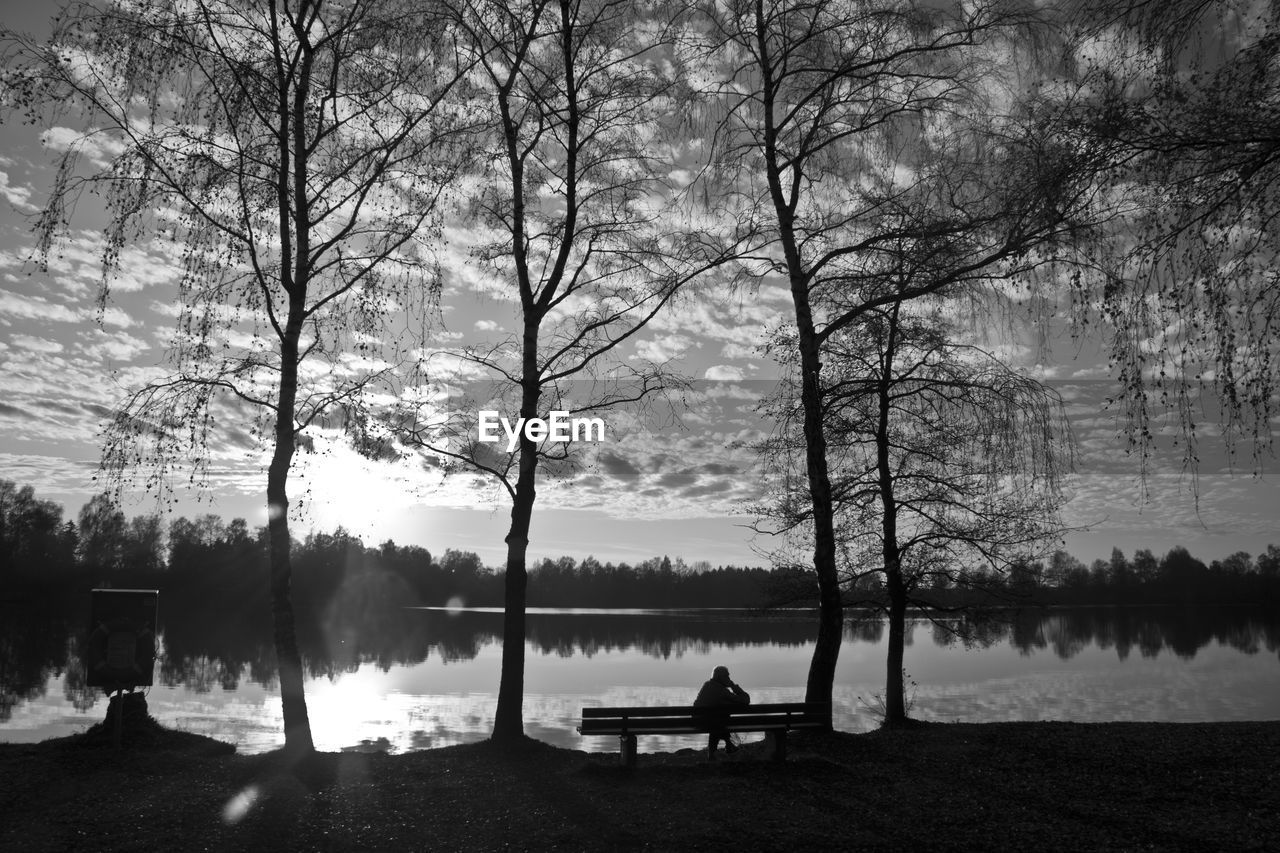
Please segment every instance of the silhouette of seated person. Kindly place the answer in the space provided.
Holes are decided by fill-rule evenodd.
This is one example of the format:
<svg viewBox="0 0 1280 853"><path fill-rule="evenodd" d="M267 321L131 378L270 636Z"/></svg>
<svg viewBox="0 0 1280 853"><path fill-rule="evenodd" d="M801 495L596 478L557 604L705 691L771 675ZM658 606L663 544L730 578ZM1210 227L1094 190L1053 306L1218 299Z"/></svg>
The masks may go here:
<svg viewBox="0 0 1280 853"><path fill-rule="evenodd" d="M750 697L742 688L731 680L729 670L723 666L718 666L714 669L712 678L703 684L694 702L697 717L709 729L708 744L708 759L714 759L719 741L724 740L726 753L732 754L739 748L732 740L728 729L729 715L723 711L728 708L750 704Z"/></svg>

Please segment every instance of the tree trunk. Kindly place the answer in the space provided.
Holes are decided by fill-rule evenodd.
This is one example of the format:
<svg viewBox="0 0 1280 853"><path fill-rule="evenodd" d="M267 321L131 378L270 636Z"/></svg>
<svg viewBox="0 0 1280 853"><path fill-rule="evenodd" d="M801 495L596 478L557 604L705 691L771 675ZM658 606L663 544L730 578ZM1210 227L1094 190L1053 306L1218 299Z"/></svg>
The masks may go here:
<svg viewBox="0 0 1280 853"><path fill-rule="evenodd" d="M888 572L887 587L890 601L886 684L884 725L889 727L901 725L907 721L905 702L904 666L906 593L904 581L900 570L896 568Z"/></svg>
<svg viewBox="0 0 1280 853"><path fill-rule="evenodd" d="M759 3L755 11L760 67L763 78L764 131L763 136L766 176L779 230L779 239L785 258L796 319L802 378L801 397L804 414L804 430L807 474L814 521L814 562L819 594L819 620L817 636L806 687L806 701L830 703L843 630L843 610L837 569L833 506L826 454L827 450L822 419L822 402L820 346L809 300L809 280L794 231L795 203L783 190L782 159L777 148L777 134L773 114L775 93L777 86L766 37L768 26Z"/></svg>
<svg viewBox="0 0 1280 853"><path fill-rule="evenodd" d="M906 721L903 664L905 633L906 587L901 567L901 553L897 536L897 508L895 484L890 456L891 443L890 428L894 364L898 334L899 302L892 307L884 350L882 354L878 387L878 415L876 433L878 485L882 509L882 552L889 603L889 632L884 726L898 726Z"/></svg>
<svg viewBox="0 0 1280 853"><path fill-rule="evenodd" d="M511 514L512 522L506 540L507 546L501 675L492 738L496 741L510 742L523 739L523 696L526 630L527 570L526 561L529 529L535 498L533 465L528 465L529 473L526 477L526 458L532 458L533 452L524 450L522 437L521 470Z"/></svg>
<svg viewBox="0 0 1280 853"><path fill-rule="evenodd" d="M836 668L843 632L843 607L837 570L833 507L826 455L826 444L822 421L818 349L806 298L795 295L798 325L801 329L802 397L807 470L814 523L814 564L819 589L819 615L817 636L806 687L806 701L832 703Z"/></svg>
<svg viewBox="0 0 1280 853"><path fill-rule="evenodd" d="M537 446L521 428L519 471L511 513L511 524L506 538L507 554L504 596L503 644L500 684L492 740L509 743L523 739L523 697L526 631L527 569L527 552L531 519L536 497ZM541 389L538 381L537 356L537 334L540 317L536 312L527 312L524 340L521 417L526 420L537 416Z"/></svg>
<svg viewBox="0 0 1280 853"><path fill-rule="evenodd" d="M287 482L294 450L294 432L293 425L297 388L298 343L302 323L301 308L291 311L281 348L281 372L273 454L269 468L267 489L271 603L286 743L286 749L295 753L310 753L314 749L304 691L303 669L297 643L294 613L291 600L291 540L288 524Z"/></svg>

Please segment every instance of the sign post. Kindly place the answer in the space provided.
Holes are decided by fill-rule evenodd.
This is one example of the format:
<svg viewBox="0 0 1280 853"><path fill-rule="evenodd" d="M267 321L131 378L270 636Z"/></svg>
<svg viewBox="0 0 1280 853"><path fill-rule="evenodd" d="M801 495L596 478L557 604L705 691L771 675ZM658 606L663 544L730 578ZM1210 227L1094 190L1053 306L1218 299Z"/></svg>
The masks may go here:
<svg viewBox="0 0 1280 853"><path fill-rule="evenodd" d="M91 615L86 658L87 686L103 687L109 697L118 692L114 739L117 746L121 744L122 736L125 691L152 685L156 650L158 590L126 589L92 589L91 594Z"/></svg>

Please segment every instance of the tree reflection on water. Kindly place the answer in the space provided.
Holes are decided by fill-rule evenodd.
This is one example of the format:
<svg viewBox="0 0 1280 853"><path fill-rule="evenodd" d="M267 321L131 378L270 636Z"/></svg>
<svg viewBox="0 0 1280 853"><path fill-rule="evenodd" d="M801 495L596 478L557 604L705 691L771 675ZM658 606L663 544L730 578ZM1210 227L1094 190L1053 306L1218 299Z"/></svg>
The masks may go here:
<svg viewBox="0 0 1280 853"><path fill-rule="evenodd" d="M1221 607L1197 609L1174 607L1081 607L1015 611L998 618L968 617L937 621L932 636L940 646L959 641L985 648L1006 640L1023 654L1050 649L1059 659L1068 660L1090 646L1105 650L1114 649L1119 660L1126 660L1135 649L1144 658L1154 658L1167 649L1184 661L1192 660L1200 650L1214 642L1252 656L1263 648L1273 653L1280 649L1280 620L1260 608Z"/></svg>
<svg viewBox="0 0 1280 853"><path fill-rule="evenodd" d="M1152 659L1167 649L1185 662L1213 642L1249 655L1280 650L1280 617L1249 608L1080 608L1009 611L934 619L930 635L935 644L986 648L1007 643L1024 655L1047 651L1066 660L1091 647L1112 650L1122 662L1134 653ZM402 607L406 595L395 576L370 574L344 586L324 608L299 612L299 636L309 677L334 679L370 664L383 670L420 663L432 656L448 663L471 661L486 647L501 642L502 617L499 611ZM630 652L662 660L704 654L714 649L805 646L813 641L814 621L807 611L669 611L535 611L529 614L528 641L531 651L560 658ZM211 607L161 594L160 615L162 643L155 683L196 693L236 689L245 681L274 689L275 665L265 602L248 601L232 606ZM0 720L7 721L17 706L44 697L50 679L62 678L64 699L78 710L90 709L102 694L86 685L78 650L87 616L82 607L21 607L11 602L0 606ZM881 642L883 622L853 613L845 628L845 644Z"/></svg>

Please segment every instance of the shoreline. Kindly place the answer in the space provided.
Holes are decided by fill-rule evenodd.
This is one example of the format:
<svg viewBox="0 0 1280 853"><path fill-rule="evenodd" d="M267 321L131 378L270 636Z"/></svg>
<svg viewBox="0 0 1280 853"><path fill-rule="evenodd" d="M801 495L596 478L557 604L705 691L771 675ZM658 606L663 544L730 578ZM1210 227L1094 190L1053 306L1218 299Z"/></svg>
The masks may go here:
<svg viewBox="0 0 1280 853"><path fill-rule="evenodd" d="M819 849L1082 849L1259 850L1280 848L1280 721L1238 723L920 723L901 730L793 736L788 762L774 765L758 743L710 764L701 750L641 754L635 772L618 767L616 753L583 753L530 740L506 751L489 742L396 754L354 752L322 753L293 763L282 751L244 756L211 739L155 727L146 741L119 751L88 734L30 744L0 744L0 850L501 850L767 850L813 846Z"/></svg>

